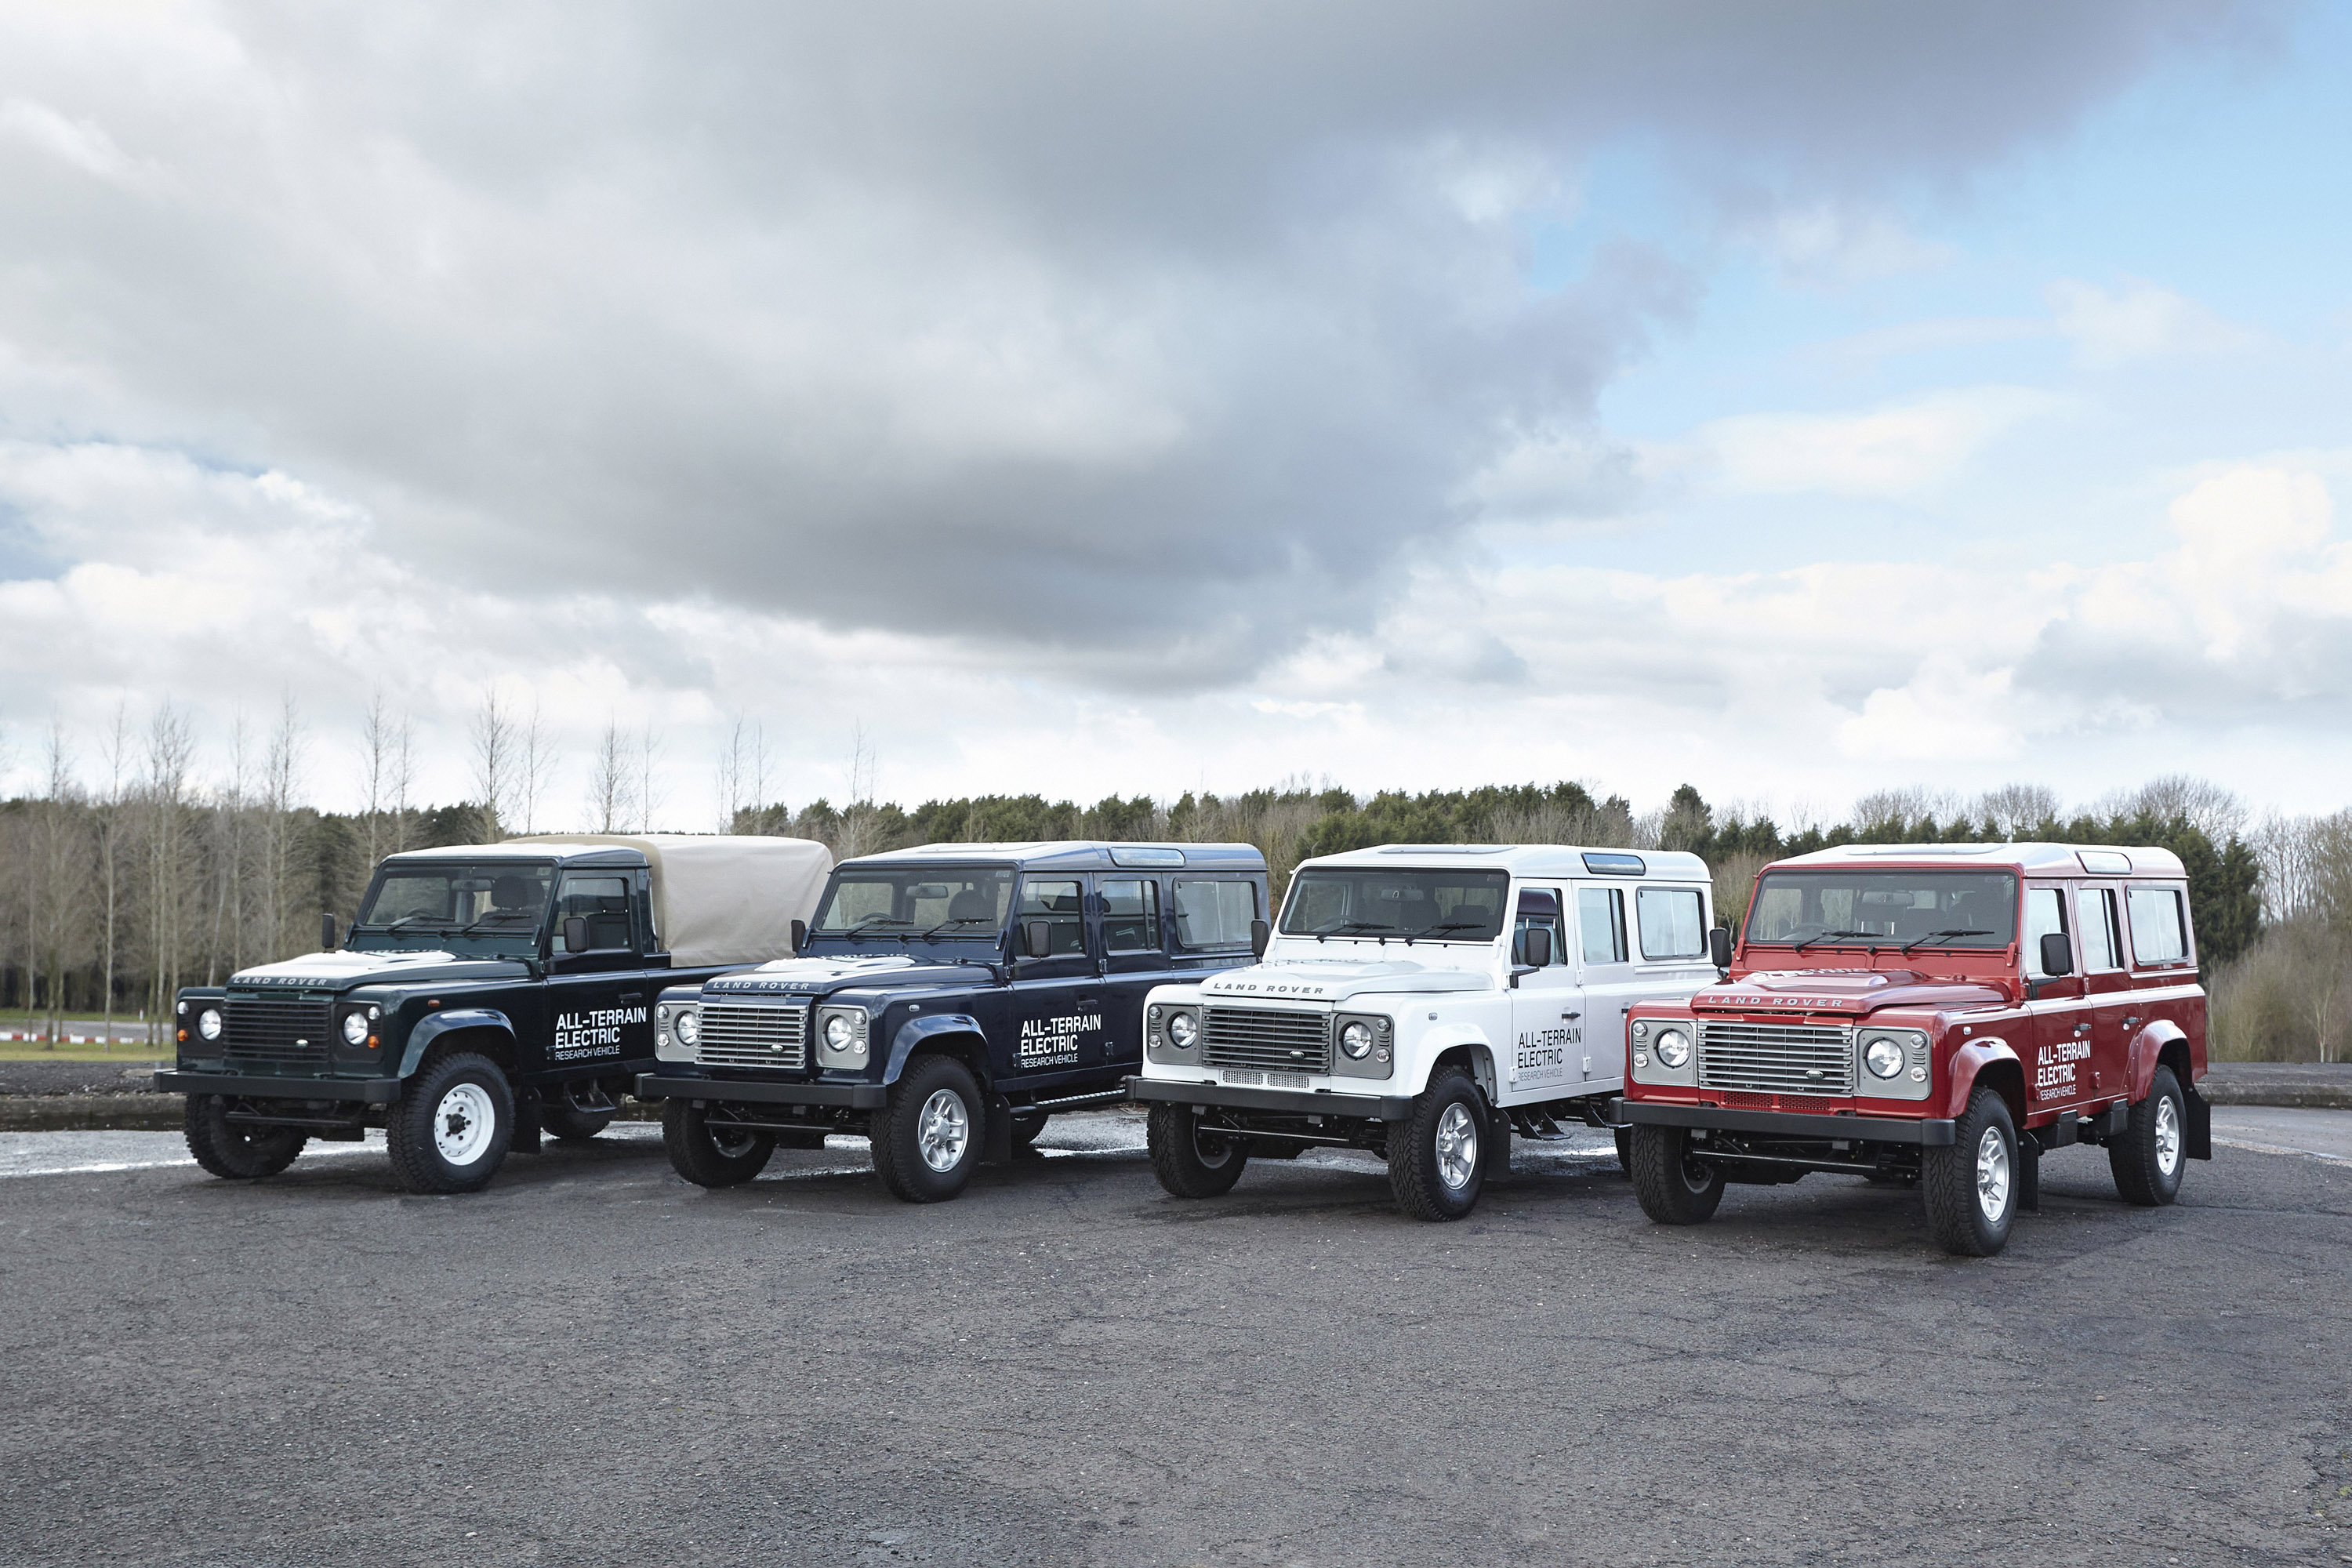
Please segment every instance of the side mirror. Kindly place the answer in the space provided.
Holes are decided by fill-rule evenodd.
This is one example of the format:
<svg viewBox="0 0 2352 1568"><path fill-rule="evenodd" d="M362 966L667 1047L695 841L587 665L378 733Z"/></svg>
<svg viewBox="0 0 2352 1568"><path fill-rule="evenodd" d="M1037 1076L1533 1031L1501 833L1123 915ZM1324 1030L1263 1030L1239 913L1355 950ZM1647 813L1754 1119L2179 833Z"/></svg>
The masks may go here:
<svg viewBox="0 0 2352 1568"><path fill-rule="evenodd" d="M1271 930L1268 921L1262 920L1253 920L1250 923L1250 944L1254 958L1263 958L1270 941Z"/></svg>
<svg viewBox="0 0 2352 1568"><path fill-rule="evenodd" d="M577 953L586 950L589 942L589 922L586 917L575 915L565 918L562 927L563 940L567 952Z"/></svg>
<svg viewBox="0 0 2352 1568"><path fill-rule="evenodd" d="M2045 975L2054 978L2071 975L2074 972L2071 945L2065 933L2060 931L2045 932L2040 939L2040 965Z"/></svg>
<svg viewBox="0 0 2352 1568"><path fill-rule="evenodd" d="M1728 928L1717 926L1710 929L1707 938L1709 961L1720 971L1727 971L1731 965L1733 950L1732 933Z"/></svg>
<svg viewBox="0 0 2352 1568"><path fill-rule="evenodd" d="M1052 929L1050 921L1037 920L1022 922L1021 956L1031 959L1042 959L1051 955Z"/></svg>
<svg viewBox="0 0 2352 1568"><path fill-rule="evenodd" d="M1552 948L1553 933L1549 929L1531 926L1523 935L1525 963L1532 968L1544 968L1554 964L1554 956Z"/></svg>
<svg viewBox="0 0 2352 1568"><path fill-rule="evenodd" d="M338 942L337 920L331 912L321 912L321 951L330 952L337 951Z"/></svg>
<svg viewBox="0 0 2352 1568"><path fill-rule="evenodd" d="M807 936L807 926L805 921L795 919L790 922L790 942L792 953L797 957L804 946Z"/></svg>

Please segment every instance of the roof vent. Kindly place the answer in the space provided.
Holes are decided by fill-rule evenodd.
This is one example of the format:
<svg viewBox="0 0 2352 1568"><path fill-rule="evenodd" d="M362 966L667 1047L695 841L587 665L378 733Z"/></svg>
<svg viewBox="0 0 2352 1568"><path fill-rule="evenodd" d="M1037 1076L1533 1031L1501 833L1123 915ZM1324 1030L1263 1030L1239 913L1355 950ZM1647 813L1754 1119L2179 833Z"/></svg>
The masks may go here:
<svg viewBox="0 0 2352 1568"><path fill-rule="evenodd" d="M1109 857L1114 866L1137 868L1181 867L1186 863L1183 850L1171 847L1143 847L1115 846L1109 848Z"/></svg>
<svg viewBox="0 0 2352 1568"><path fill-rule="evenodd" d="M1620 853L1585 852L1581 858L1589 874L1602 876L1643 876L1646 874L1646 864L1642 856Z"/></svg>
<svg viewBox="0 0 2352 1568"><path fill-rule="evenodd" d="M2128 854L2116 850L2083 849L2077 851L2077 858L2085 872L2096 875L2127 875L2134 869Z"/></svg>

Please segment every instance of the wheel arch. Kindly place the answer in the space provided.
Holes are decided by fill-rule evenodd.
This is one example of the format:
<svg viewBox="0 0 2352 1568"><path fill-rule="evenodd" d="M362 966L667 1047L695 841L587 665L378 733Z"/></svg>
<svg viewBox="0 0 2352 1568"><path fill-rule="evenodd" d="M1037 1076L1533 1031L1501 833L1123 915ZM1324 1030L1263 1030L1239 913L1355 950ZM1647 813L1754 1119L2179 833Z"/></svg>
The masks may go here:
<svg viewBox="0 0 2352 1568"><path fill-rule="evenodd" d="M1976 1085L1981 1083L1999 1091L2011 1110L2013 1125L2022 1131L2026 1116L2026 1084L2021 1060L2005 1041L1996 1038L1979 1038L1961 1047L1952 1058L1944 1111L1946 1118L1956 1119L1964 1113Z"/></svg>
<svg viewBox="0 0 2352 1568"><path fill-rule="evenodd" d="M2132 1038L2128 1054L2127 1099L2136 1103L2151 1093L2153 1075L2158 1065L2169 1067L2185 1093L2193 1088L2192 1058L2189 1037L2179 1025L2166 1018L2151 1021Z"/></svg>
<svg viewBox="0 0 2352 1568"><path fill-rule="evenodd" d="M407 1079L433 1062L460 1051L475 1051L491 1059L513 1082L519 1068L519 1045L511 1020L494 1008L455 1009L428 1016L412 1032L403 1052L398 1076Z"/></svg>
<svg viewBox="0 0 2352 1568"><path fill-rule="evenodd" d="M1429 1066L1414 1093L1420 1093L1442 1068L1449 1065L1459 1066L1468 1072L1491 1107L1498 1103L1498 1085L1493 1047L1481 1037L1447 1046L1430 1058Z"/></svg>
<svg viewBox="0 0 2352 1568"><path fill-rule="evenodd" d="M971 1071L983 1093L992 1092L993 1075L986 1036L977 1019L969 1015L942 1014L909 1019L893 1037L882 1079L885 1086L899 1081L915 1058L926 1055L945 1055L960 1061Z"/></svg>

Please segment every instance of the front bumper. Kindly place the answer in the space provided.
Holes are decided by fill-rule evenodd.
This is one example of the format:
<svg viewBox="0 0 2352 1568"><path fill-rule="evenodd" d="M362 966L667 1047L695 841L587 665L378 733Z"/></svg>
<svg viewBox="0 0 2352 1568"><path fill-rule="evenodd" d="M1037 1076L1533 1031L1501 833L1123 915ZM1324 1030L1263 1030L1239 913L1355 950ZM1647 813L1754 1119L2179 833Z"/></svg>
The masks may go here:
<svg viewBox="0 0 2352 1568"><path fill-rule="evenodd" d="M1138 1103L1161 1102L1202 1105L1286 1114L1326 1115L1397 1121L1411 1117L1413 1102L1411 1097L1359 1095L1323 1090L1276 1089L1131 1077L1124 1080L1130 1098Z"/></svg>
<svg viewBox="0 0 2352 1568"><path fill-rule="evenodd" d="M643 1074L635 1079L635 1097L642 1100L674 1099L726 1102L840 1107L859 1110L881 1109L888 1102L887 1085L793 1082L769 1082Z"/></svg>
<svg viewBox="0 0 2352 1568"><path fill-rule="evenodd" d="M1945 1147L1955 1143L1954 1121L1941 1119L1876 1118L1752 1110L1696 1105L1626 1100L1622 1101L1622 1118L1627 1123L1750 1132L1795 1139L1818 1139Z"/></svg>
<svg viewBox="0 0 2352 1568"><path fill-rule="evenodd" d="M243 1098L387 1104L398 1099L404 1081L397 1078L355 1079L298 1079L165 1070L155 1073L154 1087L158 1092L219 1095Z"/></svg>

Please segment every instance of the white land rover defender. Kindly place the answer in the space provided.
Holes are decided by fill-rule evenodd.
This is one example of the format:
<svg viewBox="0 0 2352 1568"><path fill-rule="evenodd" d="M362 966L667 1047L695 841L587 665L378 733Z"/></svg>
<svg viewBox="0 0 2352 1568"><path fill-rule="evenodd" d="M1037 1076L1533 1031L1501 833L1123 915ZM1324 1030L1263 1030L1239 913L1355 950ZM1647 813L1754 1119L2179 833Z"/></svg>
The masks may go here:
<svg viewBox="0 0 2352 1568"><path fill-rule="evenodd" d="M1357 1147L1384 1155L1400 1205L1423 1220L1455 1219L1470 1212L1489 1173L1507 1170L1511 1132L1539 1141L1566 1137L1561 1121L1612 1127L1609 1101L1623 1090L1626 1009L1637 1001L1683 999L1717 978L1706 937L1712 920L1710 875L1696 855L1547 847L1388 846L1303 862L1256 965L1151 991L1145 1005L1145 1065L1129 1089L1148 1110L1154 1171L1172 1195L1201 1199L1230 1191L1249 1156L1291 1158L1310 1146Z"/></svg>

